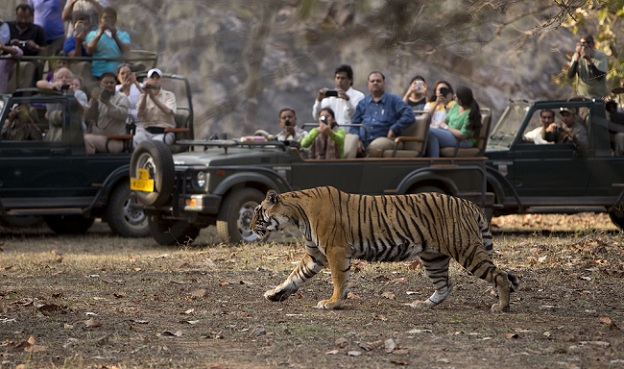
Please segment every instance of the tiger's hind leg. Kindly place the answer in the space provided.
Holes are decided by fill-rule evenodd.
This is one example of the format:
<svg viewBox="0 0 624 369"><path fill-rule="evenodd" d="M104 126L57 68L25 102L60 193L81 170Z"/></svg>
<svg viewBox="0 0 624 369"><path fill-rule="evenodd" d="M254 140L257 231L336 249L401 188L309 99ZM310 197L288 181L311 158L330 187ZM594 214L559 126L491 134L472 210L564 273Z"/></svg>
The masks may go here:
<svg viewBox="0 0 624 369"><path fill-rule="evenodd" d="M498 303L491 305L491 312L505 312L509 310L510 300L510 293L518 288L519 284L519 279L514 275L506 272L496 267L484 247L480 245L475 245L476 249L468 248L474 251L470 258L466 257L462 260L458 260L463 267L475 276L484 280L492 284L497 291L499 300Z"/></svg>
<svg viewBox="0 0 624 369"><path fill-rule="evenodd" d="M284 282L275 288L267 291L263 294L265 298L271 301L283 301L287 299L299 289L306 281L314 276L325 267L327 260L323 254L317 253L314 258L310 254L306 254L289 276Z"/></svg>
<svg viewBox="0 0 624 369"><path fill-rule="evenodd" d="M423 301L416 301L407 305L413 308L421 309L422 310L429 309L443 302L452 291L452 287L449 281L448 272L450 257L439 253L423 253L419 255L428 276L433 283L435 291L429 298Z"/></svg>

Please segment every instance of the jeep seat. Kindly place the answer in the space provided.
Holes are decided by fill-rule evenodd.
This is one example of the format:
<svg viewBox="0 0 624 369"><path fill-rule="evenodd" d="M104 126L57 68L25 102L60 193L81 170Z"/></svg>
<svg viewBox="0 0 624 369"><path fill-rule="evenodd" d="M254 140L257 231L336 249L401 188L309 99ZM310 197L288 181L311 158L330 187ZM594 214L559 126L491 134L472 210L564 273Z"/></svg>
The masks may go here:
<svg viewBox="0 0 624 369"><path fill-rule="evenodd" d="M489 108L482 108L481 110L482 126L478 134L475 147L461 148L459 146L451 147L445 147L440 149L440 156L445 157L466 157L479 156L484 154L487 144L487 139L489 135L491 119L491 112Z"/></svg>
<svg viewBox="0 0 624 369"><path fill-rule="evenodd" d="M394 148L383 152L383 157L419 157L424 155L429 133L430 121L430 114L419 114L413 124L402 132L402 136L395 137L395 144Z"/></svg>

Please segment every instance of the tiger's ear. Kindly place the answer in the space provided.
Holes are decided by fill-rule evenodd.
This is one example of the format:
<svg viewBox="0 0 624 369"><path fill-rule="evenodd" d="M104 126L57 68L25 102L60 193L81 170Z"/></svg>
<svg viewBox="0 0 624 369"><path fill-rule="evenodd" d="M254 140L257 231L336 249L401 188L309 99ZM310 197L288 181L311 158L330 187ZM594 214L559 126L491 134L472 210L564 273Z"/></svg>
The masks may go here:
<svg viewBox="0 0 624 369"><path fill-rule="evenodd" d="M276 204L279 200L279 194L274 190L270 190L267 192L266 199L268 201L273 205Z"/></svg>

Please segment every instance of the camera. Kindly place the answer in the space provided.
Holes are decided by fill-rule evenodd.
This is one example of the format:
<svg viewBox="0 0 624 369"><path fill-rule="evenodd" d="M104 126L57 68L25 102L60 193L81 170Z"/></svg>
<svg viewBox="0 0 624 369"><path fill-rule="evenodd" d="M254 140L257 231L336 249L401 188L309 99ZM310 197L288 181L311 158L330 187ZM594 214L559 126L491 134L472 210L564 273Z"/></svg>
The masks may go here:
<svg viewBox="0 0 624 369"><path fill-rule="evenodd" d="M69 84L63 84L61 87L61 91L65 92L69 90L70 86Z"/></svg>
<svg viewBox="0 0 624 369"><path fill-rule="evenodd" d="M321 122L325 124L329 123L328 122L327 116L321 116L320 119Z"/></svg>
<svg viewBox="0 0 624 369"><path fill-rule="evenodd" d="M443 87L441 88L440 89L440 94L445 97L450 91L448 88Z"/></svg>
<svg viewBox="0 0 624 369"><path fill-rule="evenodd" d="M417 80L416 82L416 86L417 90L421 90L423 86L423 82L421 80Z"/></svg>
<svg viewBox="0 0 624 369"><path fill-rule="evenodd" d="M288 119L284 121L284 125L287 127L291 126L291 124L290 119L289 121Z"/></svg>
<svg viewBox="0 0 624 369"><path fill-rule="evenodd" d="M325 94L326 97L337 97L338 95L338 91L336 90L327 90Z"/></svg>
<svg viewBox="0 0 624 369"><path fill-rule="evenodd" d="M27 43L28 42L24 41L20 40L21 41L18 41L19 46L22 48L26 47Z"/></svg>

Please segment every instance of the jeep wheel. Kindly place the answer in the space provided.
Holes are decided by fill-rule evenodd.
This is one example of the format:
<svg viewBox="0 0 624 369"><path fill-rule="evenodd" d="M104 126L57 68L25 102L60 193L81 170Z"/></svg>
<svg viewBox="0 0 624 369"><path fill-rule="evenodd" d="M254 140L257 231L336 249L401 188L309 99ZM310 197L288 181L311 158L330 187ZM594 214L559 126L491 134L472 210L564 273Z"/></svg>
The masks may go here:
<svg viewBox="0 0 624 369"><path fill-rule="evenodd" d="M47 216L44 218L46 223L51 230L58 234L83 234L89 229L94 222L95 219L91 217L88 218L80 215L56 215L54 216Z"/></svg>
<svg viewBox="0 0 624 369"><path fill-rule="evenodd" d="M106 210L106 220L113 232L124 237L145 237L149 235L149 230L147 218L143 211L141 204L135 193L131 192L127 182L123 182L115 188L109 198Z"/></svg>
<svg viewBox="0 0 624 369"><path fill-rule="evenodd" d="M163 219L160 213L148 215L148 222L150 233L157 243L164 246L181 245L189 245L196 239L200 232L201 229L185 221L179 220L175 220Z"/></svg>
<svg viewBox="0 0 624 369"><path fill-rule="evenodd" d="M139 178L138 169L147 169L149 173L149 179L154 180L154 192L134 191L143 204L149 206L160 206L167 202L173 189L174 183L174 165L172 155L169 149L165 143L158 141L148 140L140 143L135 149L131 157L130 174L130 178Z"/></svg>
<svg viewBox="0 0 624 369"><path fill-rule="evenodd" d="M249 243L259 241L258 237L251 231L251 221L254 213L254 209L264 200L265 195L257 189L251 188L243 188L245 189L236 190L229 194L227 196L221 205L216 224L218 236L221 242L230 243L237 243L244 242Z"/></svg>
<svg viewBox="0 0 624 369"><path fill-rule="evenodd" d="M624 203L618 203L610 208L608 213L611 220L611 221L621 229L624 229Z"/></svg>

